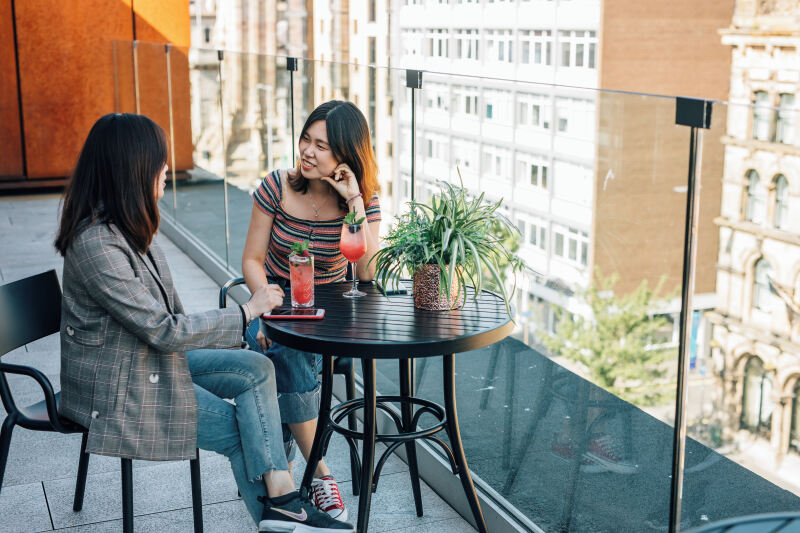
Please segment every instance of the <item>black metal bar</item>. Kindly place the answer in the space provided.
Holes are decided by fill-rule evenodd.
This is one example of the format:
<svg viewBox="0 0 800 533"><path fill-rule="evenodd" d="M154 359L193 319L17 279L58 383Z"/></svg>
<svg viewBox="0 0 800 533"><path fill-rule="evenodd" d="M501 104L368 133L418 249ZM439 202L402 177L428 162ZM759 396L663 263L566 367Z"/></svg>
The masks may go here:
<svg viewBox="0 0 800 533"><path fill-rule="evenodd" d="M294 79L293 75L296 70L297 72L297 58L289 57L287 59L287 70L289 71L290 79L290 112L291 122L292 154L292 164L295 164L296 160L296 153L295 153L297 142L295 138L295 123L294 100Z"/></svg>
<svg viewBox="0 0 800 533"><path fill-rule="evenodd" d="M669 528L670 533L678 533L680 529L680 521L685 453L686 424L685 411L687 389L686 385L689 342L691 333L692 297L694 290L694 272L696 252L696 238L698 222L697 202L699 198L699 180L696 175L698 155L698 140L702 135L697 127L692 126L690 133L689 162L682 279L680 321L675 418L673 437L673 449Z"/></svg>
<svg viewBox="0 0 800 533"><path fill-rule="evenodd" d="M225 138L225 129L224 127L225 117L224 113L222 80L223 80L221 67L224 56L223 50L217 50L218 60L218 66L217 64L219 82L218 86L220 117L221 140L222 146L223 174L223 189L224 211L225 233L226 266L230 268L230 231L229 226L227 178L227 146Z"/></svg>
<svg viewBox="0 0 800 533"><path fill-rule="evenodd" d="M417 516L422 518L423 514L423 510L416 450L416 442L412 439L405 443L406 454ZM412 396L412 382L413 378L412 373L412 359L399 359L400 388L401 396L406 398ZM413 413L414 405L410 402L401 402L401 409L403 432L413 432L415 428L412 427Z"/></svg>
<svg viewBox="0 0 800 533"><path fill-rule="evenodd" d="M201 478L199 458L199 449L196 450L197 458L190 460L190 473L193 511L194 533L203 533L204 530L202 508L202 501Z"/></svg>
<svg viewBox="0 0 800 533"><path fill-rule="evenodd" d="M459 429L456 404L454 354L443 355L443 391L445 407L447 418L447 428L454 456L459 469L459 477L475 521L475 525L480 533L488 533L487 528L467 464Z"/></svg>
<svg viewBox="0 0 800 533"><path fill-rule="evenodd" d="M17 95L19 112L19 120L22 162L23 166L23 176L27 177L27 159L25 139L25 132L23 110L23 104L21 87L17 30L15 8L15 0L11 0L11 14L14 44L14 51Z"/></svg>
<svg viewBox="0 0 800 533"><path fill-rule="evenodd" d="M73 508L73 512L80 512L82 509L84 498L87 475L88 471L89 455L86 451L86 447L88 439L88 432L84 432L82 436L80 453L74 497Z"/></svg>
<svg viewBox="0 0 800 533"><path fill-rule="evenodd" d="M351 485L353 495L358 496L360 485L359 481L360 461L356 450L351 446L349 450L350 454L351 472ZM344 374L346 392L346 396L348 400L355 398L355 376L352 359L350 359L349 371ZM358 430L357 419L354 411L348 417L348 429L354 432Z"/></svg>
<svg viewBox="0 0 800 533"><path fill-rule="evenodd" d="M415 163L416 155L415 151L416 129L416 120L415 91L422 88L422 71L414 70L406 70L406 86L411 89L411 172L410 176L411 194L411 200L415 200Z"/></svg>
<svg viewBox="0 0 800 533"><path fill-rule="evenodd" d="M364 439L362 445L362 458L357 528L357 533L367 533L372 492L375 449L376 419L375 359L365 358L362 361L362 371L364 391Z"/></svg>
<svg viewBox="0 0 800 533"><path fill-rule="evenodd" d="M132 459L121 458L121 475L122 497L123 529L123 533L133 533L133 496Z"/></svg>
<svg viewBox="0 0 800 533"><path fill-rule="evenodd" d="M322 359L323 366L321 375L322 379L320 405L318 421L311 452L308 459L300 490L302 495L305 496L309 494L313 475L322 457L322 446L329 420L332 391L333 375L333 356L323 354Z"/></svg>
<svg viewBox="0 0 800 533"><path fill-rule="evenodd" d="M2 489L2 484L8 457L12 433L16 423L16 413L11 413L4 421L0 429L0 492Z"/></svg>

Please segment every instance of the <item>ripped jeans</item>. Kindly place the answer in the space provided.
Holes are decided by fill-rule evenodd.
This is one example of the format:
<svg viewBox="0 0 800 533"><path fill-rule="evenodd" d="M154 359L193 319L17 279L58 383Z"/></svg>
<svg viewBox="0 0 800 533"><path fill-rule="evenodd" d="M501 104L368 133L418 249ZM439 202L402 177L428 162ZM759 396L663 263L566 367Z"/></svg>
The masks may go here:
<svg viewBox="0 0 800 533"><path fill-rule="evenodd" d="M264 505L258 501L258 496L268 496L262 475L273 470L288 470L287 456L283 444L274 370L272 363L261 355L248 350L199 349L187 351L186 355L196 394L198 407L198 424L197 447L223 454L229 459L236 483L249 512L258 525ZM225 400L232 399L235 405Z"/></svg>

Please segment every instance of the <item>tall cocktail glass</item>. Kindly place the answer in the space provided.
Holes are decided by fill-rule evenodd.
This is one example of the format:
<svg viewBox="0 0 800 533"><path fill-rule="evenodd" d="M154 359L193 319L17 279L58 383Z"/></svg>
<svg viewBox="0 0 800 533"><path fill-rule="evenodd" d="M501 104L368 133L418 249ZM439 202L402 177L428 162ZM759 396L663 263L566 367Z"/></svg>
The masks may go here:
<svg viewBox="0 0 800 533"><path fill-rule="evenodd" d="M294 254L289 256L290 270L291 298L292 306L304 308L313 307L314 303L314 256Z"/></svg>

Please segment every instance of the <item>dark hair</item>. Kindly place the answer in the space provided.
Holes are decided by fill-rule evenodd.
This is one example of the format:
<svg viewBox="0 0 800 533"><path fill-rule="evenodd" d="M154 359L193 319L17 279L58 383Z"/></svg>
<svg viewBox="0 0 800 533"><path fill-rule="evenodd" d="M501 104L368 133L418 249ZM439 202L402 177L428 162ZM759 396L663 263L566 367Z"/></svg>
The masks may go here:
<svg viewBox="0 0 800 533"><path fill-rule="evenodd" d="M56 248L63 257L84 222L98 220L115 225L134 248L143 253L147 251L159 224L159 214L155 192L155 182L167 159L166 137L163 129L149 118L141 115L114 113L99 118L90 131L81 151L78 161L65 191L60 225L55 243Z"/></svg>
<svg viewBox="0 0 800 533"><path fill-rule="evenodd" d="M378 169L371 143L369 130L365 117L355 105L349 102L334 100L322 104L312 111L301 130L300 139L304 136L311 125L320 120L325 121L328 144L336 160L349 166L356 177L365 205L370 202L374 194L380 190L377 178ZM304 193L308 190L308 180L298 172L296 176L290 179L289 183L293 190ZM347 211L346 199L339 197L338 202L340 208Z"/></svg>

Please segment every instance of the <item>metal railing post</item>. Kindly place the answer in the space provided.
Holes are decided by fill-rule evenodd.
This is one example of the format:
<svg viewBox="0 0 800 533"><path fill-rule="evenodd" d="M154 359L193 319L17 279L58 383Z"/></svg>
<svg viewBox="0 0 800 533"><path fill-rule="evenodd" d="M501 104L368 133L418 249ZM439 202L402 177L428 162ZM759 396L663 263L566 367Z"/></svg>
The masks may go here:
<svg viewBox="0 0 800 533"><path fill-rule="evenodd" d="M685 452L686 424L685 408L687 401L687 389L686 385L691 335L692 299L694 291L700 184L702 149L702 129L710 129L712 106L710 101L679 97L676 101L676 125L690 126L689 161L684 247L682 277L680 322L675 417L673 437L673 448L669 526L670 533L679 533Z"/></svg>
<svg viewBox="0 0 800 533"><path fill-rule="evenodd" d="M132 50L134 73L133 71L134 83L135 107L136 114L140 114L140 85L139 81L138 58L138 41L134 40L132 44Z"/></svg>
<svg viewBox="0 0 800 533"><path fill-rule="evenodd" d="M411 194L411 200L414 201L415 197L415 163L416 155L415 151L416 127L416 118L415 91L421 89L422 85L422 71L416 70L406 70L406 87L411 88L411 174L410 178Z"/></svg>
<svg viewBox="0 0 800 533"><path fill-rule="evenodd" d="M172 89L171 66L171 58L170 53L172 45L167 43L165 47L167 78L169 113L170 146L171 160L171 170L173 201L173 215L177 221L177 208L175 164L174 122L173 109Z"/></svg>
<svg viewBox="0 0 800 533"><path fill-rule="evenodd" d="M223 102L222 77L222 72L221 68L224 55L222 50L217 50L218 60L218 85L219 99L221 139L222 147L223 177L224 207L225 237L226 266L230 269L230 244L229 221L228 205L227 174L227 151L224 124L225 120Z"/></svg>
<svg viewBox="0 0 800 533"><path fill-rule="evenodd" d="M296 151L297 140L295 137L295 122L294 99L294 73L298 68L298 63L297 58L291 57L287 57L287 63L286 67L289 72L290 80L290 111L292 154L292 165L296 164L296 157L295 149Z"/></svg>

